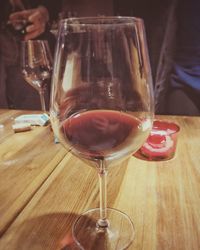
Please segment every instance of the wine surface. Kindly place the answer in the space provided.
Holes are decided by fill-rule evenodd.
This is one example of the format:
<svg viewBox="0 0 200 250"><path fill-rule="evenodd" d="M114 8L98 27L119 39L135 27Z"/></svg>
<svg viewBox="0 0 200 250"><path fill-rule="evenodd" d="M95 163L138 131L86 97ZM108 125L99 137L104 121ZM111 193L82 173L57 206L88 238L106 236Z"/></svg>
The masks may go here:
<svg viewBox="0 0 200 250"><path fill-rule="evenodd" d="M61 125L60 131L65 142L66 143L71 146L71 148L80 153L86 158L106 158L111 157L117 154L125 155L129 152L132 152L138 149L142 144L146 138L148 134L148 129L144 129L140 120L126 113L118 111L106 110L95 110L91 111L88 111L74 115L63 121Z"/></svg>

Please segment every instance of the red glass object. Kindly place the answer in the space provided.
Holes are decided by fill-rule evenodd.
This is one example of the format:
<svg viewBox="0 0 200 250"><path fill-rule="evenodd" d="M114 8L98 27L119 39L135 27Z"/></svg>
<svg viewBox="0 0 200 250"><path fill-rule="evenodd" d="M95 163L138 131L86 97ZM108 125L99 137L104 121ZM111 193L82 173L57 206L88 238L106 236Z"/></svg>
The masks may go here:
<svg viewBox="0 0 200 250"><path fill-rule="evenodd" d="M177 139L177 135L180 129L178 125L172 122L159 120L155 120L150 134L146 141L143 145L135 154L136 157L140 158L144 158L148 160L168 160L174 157L174 156L176 149Z"/></svg>

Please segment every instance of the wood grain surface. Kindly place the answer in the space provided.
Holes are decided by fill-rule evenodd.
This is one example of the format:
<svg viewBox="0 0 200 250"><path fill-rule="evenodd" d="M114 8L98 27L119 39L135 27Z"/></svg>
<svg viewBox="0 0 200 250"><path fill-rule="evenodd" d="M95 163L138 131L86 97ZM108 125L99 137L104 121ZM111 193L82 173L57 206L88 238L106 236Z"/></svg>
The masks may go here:
<svg viewBox="0 0 200 250"><path fill-rule="evenodd" d="M99 206L98 180L96 171L75 157L70 152L66 153L61 146L53 144L52 133L48 127L41 127L25 133L15 134L7 131L7 136L3 136L0 146L0 155L1 159L0 170L0 207L1 229L0 250L19 250L65 250L78 249L73 242L71 235L71 228L74 221L82 212ZM134 223L135 229L135 238L133 243L128 249L133 250L200 250L200 121L200 117L171 117L161 116L160 119L175 121L181 128L178 138L177 150L174 158L168 161L162 161L152 162L139 159L132 156L130 160L110 169L108 181L108 206L118 209L128 214ZM10 124L6 119L6 114L0 112L0 123ZM8 119L16 113L8 113Z"/></svg>
<svg viewBox="0 0 200 250"><path fill-rule="evenodd" d="M0 219L0 236L17 216L48 177L59 162L63 159L67 152L59 145L53 144L53 135L49 126L45 127L34 127L30 132L14 133L12 126L14 119L17 115L22 114L22 112L10 111L5 112L1 111L0 116L0 123L4 125L4 127L0 129Z"/></svg>

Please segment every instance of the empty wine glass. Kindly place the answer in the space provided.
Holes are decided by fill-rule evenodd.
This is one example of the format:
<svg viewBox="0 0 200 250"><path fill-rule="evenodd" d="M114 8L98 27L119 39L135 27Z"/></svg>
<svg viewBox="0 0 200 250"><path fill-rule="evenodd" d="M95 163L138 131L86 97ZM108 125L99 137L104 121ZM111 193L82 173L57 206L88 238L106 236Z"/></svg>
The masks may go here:
<svg viewBox="0 0 200 250"><path fill-rule="evenodd" d="M71 18L61 21L59 29L52 84L50 115L53 129L60 142L76 156L83 160L96 169L99 177L100 197L100 208L95 208L85 212L79 217L73 226L72 233L75 241L81 249L125 249L132 243L134 236L134 226L128 215L116 209L107 208L106 176L110 167L129 157L143 144L151 129L154 110L152 81L143 21L137 18L127 17L98 17L94 18Z"/></svg>
<svg viewBox="0 0 200 250"><path fill-rule="evenodd" d="M47 85L47 80L50 79L51 75L52 67L52 58L48 43L46 40L30 40L26 41L22 41L21 44L21 61L22 73L25 80L28 83L37 90L40 96L41 105L42 111L46 111L45 98L44 96Z"/></svg>

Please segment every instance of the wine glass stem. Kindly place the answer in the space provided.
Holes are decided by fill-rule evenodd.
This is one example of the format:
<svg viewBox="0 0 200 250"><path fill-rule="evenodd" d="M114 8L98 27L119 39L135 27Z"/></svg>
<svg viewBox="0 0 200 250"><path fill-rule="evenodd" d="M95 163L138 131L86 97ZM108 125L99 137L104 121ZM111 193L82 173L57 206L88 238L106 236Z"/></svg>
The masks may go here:
<svg viewBox="0 0 200 250"><path fill-rule="evenodd" d="M44 90L40 90L39 92L41 104L42 111L46 112L45 100L44 95Z"/></svg>
<svg viewBox="0 0 200 250"><path fill-rule="evenodd" d="M105 167L104 161L102 159L100 162L100 166L98 174L99 178L100 198L100 218L97 223L97 227L103 228L107 228L108 227L107 212L107 171Z"/></svg>

